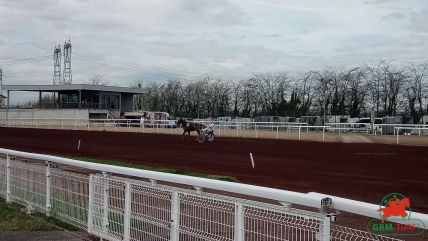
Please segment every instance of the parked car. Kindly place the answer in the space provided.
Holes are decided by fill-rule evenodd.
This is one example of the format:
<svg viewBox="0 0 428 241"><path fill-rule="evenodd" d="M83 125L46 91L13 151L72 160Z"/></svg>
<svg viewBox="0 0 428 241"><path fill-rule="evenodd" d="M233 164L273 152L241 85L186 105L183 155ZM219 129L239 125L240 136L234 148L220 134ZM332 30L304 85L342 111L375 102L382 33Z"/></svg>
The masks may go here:
<svg viewBox="0 0 428 241"><path fill-rule="evenodd" d="M177 128L177 125L175 121L173 120L167 120L166 123L165 128Z"/></svg>

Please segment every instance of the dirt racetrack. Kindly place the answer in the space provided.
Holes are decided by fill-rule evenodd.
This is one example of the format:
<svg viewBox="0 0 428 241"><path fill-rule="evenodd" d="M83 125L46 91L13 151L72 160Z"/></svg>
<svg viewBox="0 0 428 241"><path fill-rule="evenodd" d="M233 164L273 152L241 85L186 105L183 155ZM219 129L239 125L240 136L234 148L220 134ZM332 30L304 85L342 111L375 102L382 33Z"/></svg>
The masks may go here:
<svg viewBox="0 0 428 241"><path fill-rule="evenodd" d="M419 146L404 146L367 143L328 143L304 141L230 138L218 138L212 143L198 144L193 141L183 142L180 136L159 134L123 133L118 132L57 130L18 128L0 128L0 147L34 152L73 156L81 156L102 159L111 159L153 166L161 166L204 173L235 176L241 182L303 192L314 191L378 204L383 196L392 192L400 192L410 197L412 210L428 213L428 148ZM249 152L253 153L255 161L255 169L251 168ZM81 139L81 149L77 152L77 142Z"/></svg>

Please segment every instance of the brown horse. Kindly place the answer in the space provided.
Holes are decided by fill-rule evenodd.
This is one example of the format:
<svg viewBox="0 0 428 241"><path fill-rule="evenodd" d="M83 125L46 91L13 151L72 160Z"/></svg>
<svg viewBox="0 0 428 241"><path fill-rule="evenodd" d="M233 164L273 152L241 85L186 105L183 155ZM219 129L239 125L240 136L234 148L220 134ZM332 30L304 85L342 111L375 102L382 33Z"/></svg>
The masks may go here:
<svg viewBox="0 0 428 241"><path fill-rule="evenodd" d="M186 132L187 132L190 137L190 132L195 131L199 134L200 130L205 127L204 126L204 125L198 123L188 122L184 119L182 118L177 121L177 125L178 127L181 123L183 130L182 138L184 141L184 136Z"/></svg>

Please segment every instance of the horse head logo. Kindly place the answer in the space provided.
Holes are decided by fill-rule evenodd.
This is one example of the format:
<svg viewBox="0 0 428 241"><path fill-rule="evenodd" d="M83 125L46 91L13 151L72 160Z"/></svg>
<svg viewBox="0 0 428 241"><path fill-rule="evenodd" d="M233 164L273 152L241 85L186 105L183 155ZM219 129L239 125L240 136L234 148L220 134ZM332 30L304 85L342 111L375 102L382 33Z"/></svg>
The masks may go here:
<svg viewBox="0 0 428 241"><path fill-rule="evenodd" d="M405 197L401 199L397 198L388 200L384 208L379 208L378 211L382 212L382 224L386 218L393 216L400 216L403 218L407 217L409 215L405 208L410 208L410 199L407 197Z"/></svg>

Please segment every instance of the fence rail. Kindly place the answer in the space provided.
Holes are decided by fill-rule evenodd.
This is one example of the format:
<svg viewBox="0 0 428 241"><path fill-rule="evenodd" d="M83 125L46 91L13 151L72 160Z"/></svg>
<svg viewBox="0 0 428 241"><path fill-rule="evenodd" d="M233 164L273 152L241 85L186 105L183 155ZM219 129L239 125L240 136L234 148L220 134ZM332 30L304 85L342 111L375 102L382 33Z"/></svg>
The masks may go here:
<svg viewBox="0 0 428 241"><path fill-rule="evenodd" d="M420 138L424 131L428 133L428 126L424 126L420 127L394 127L394 133L396 136L396 144L400 144L399 143L400 130L404 130L417 131L418 133L419 138Z"/></svg>
<svg viewBox="0 0 428 241"><path fill-rule="evenodd" d="M322 128L323 127L330 131L339 131L352 132L357 131L364 132L369 131L373 134L387 134L382 132L382 129L389 127L393 130L393 129L398 127L403 128L428 128L428 125L424 124L380 124L360 123L326 123L326 125L310 125L306 123L292 122L251 122L229 121L210 121L194 120L191 122L195 122L205 124L211 124L211 123L224 128L254 129L258 128L259 130L266 129L274 130L278 128L286 130L303 128L309 126ZM51 126L60 125L67 126L74 125L78 127L86 126L112 126L141 127L158 127L171 128L173 120L153 120L146 119L143 125L140 123L140 119L94 119L72 118L8 118L4 119L0 119L0 124L7 126Z"/></svg>
<svg viewBox="0 0 428 241"><path fill-rule="evenodd" d="M6 197L7 202L17 201L33 209L55 216L90 233L108 240L173 240L232 240L236 241L253 240L297 241L358 240L376 241L381 240L398 240L389 237L373 235L367 232L333 224L330 214L326 212L326 207L374 218L378 217L377 205L316 193L301 193L256 186L185 176L86 162L65 158L17 151L0 148L0 166L0 194ZM428 227L428 214L412 213L412 218L419 218ZM293 208L294 203L321 211L317 212ZM274 200L276 204L254 201L253 197ZM230 196L222 193L234 194Z"/></svg>

